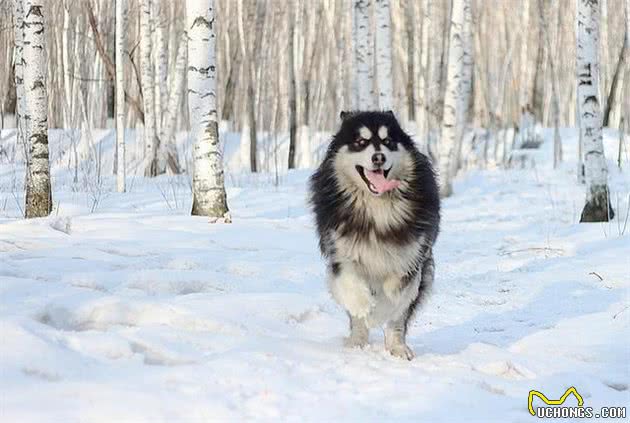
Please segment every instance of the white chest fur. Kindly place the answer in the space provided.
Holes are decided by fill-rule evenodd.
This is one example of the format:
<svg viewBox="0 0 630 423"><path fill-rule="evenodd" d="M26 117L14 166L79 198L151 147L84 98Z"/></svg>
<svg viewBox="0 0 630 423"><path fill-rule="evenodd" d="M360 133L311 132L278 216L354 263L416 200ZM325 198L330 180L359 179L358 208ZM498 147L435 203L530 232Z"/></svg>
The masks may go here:
<svg viewBox="0 0 630 423"><path fill-rule="evenodd" d="M337 275L330 275L329 282L331 292L334 298L354 316L365 318L369 326L376 326L400 317L418 293L419 277L403 288L400 279L414 266L422 247L424 241L422 237L414 242L402 246L394 244L379 242L375 239L369 239L344 236L334 237L335 259L341 263L341 272Z"/></svg>

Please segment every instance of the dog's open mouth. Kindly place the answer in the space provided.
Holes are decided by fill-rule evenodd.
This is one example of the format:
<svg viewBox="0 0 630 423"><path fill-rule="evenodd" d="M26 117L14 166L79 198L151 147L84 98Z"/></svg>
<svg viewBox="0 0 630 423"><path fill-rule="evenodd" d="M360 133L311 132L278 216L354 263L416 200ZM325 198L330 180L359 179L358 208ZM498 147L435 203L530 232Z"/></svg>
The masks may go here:
<svg viewBox="0 0 630 423"><path fill-rule="evenodd" d="M396 188L400 185L400 180L388 180L387 177L391 169L383 170L384 169L368 170L361 166L358 165L354 166L371 193L375 195L380 195Z"/></svg>

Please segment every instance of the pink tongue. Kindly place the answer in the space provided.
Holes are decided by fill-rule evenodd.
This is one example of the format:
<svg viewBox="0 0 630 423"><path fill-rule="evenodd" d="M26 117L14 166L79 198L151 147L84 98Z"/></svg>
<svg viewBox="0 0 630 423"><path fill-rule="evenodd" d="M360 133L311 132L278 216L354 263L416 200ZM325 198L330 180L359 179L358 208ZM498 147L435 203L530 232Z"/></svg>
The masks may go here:
<svg viewBox="0 0 630 423"><path fill-rule="evenodd" d="M400 184L400 180L389 180L385 178L383 172L376 172L365 169L365 175L372 185L375 190L380 194L397 188Z"/></svg>

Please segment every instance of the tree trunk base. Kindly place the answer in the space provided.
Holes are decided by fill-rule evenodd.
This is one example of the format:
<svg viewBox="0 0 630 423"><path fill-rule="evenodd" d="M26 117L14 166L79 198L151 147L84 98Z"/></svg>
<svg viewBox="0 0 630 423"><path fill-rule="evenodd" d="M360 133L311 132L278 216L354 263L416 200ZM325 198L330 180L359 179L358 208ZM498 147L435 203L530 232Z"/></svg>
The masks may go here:
<svg viewBox="0 0 630 423"><path fill-rule="evenodd" d="M231 218L229 217L229 213L225 191L223 191L218 199L210 204L199 201L196 195L193 194L193 202L191 215L196 216L207 216L216 219L224 218L226 223L231 223Z"/></svg>
<svg viewBox="0 0 630 423"><path fill-rule="evenodd" d="M27 186L26 190L25 213L25 218L37 218L49 216L52 210L52 197L50 185L47 185L46 190L42 192L38 191L37 192L31 187Z"/></svg>
<svg viewBox="0 0 630 423"><path fill-rule="evenodd" d="M614 211L609 201L606 188L604 188L596 193L592 193L589 201L587 201L582 212L580 220L581 223L590 222L606 222L613 219L615 215Z"/></svg>

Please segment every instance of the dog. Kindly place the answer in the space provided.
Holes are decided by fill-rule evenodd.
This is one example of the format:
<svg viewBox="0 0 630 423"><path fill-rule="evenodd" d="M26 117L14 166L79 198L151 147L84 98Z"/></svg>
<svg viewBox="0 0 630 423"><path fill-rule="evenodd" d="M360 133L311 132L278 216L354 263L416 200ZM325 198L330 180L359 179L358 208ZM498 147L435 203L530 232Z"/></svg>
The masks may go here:
<svg viewBox="0 0 630 423"><path fill-rule="evenodd" d="M363 347L368 344L369 328L384 327L385 347L392 355L411 360L415 354L406 342L407 330L416 310L426 297L432 285L434 276L433 246L439 233L440 203L437 180L429 159L417 149L412 140L403 130L392 112L356 111L341 113L341 126L333 137L324 159L310 179L310 201L315 217L321 253L327 262L328 285L333 298L346 310L350 321L350 333L343 343L349 347Z"/></svg>

